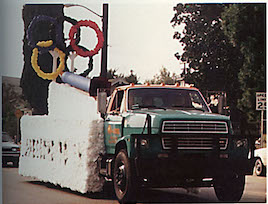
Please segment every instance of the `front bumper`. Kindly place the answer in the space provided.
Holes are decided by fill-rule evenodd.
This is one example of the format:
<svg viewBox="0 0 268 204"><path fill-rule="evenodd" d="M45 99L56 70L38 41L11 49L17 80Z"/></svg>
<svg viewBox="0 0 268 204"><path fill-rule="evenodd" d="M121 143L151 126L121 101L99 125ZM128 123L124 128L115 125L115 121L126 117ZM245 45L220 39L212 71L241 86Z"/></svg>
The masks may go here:
<svg viewBox="0 0 268 204"><path fill-rule="evenodd" d="M137 158L132 162L134 162L137 176L142 180L140 181L146 181L147 184L159 186L171 186L183 184L188 180L199 181L199 184L195 184L199 186L203 185L201 181L206 178L213 178L222 177L231 174L243 175L252 174L252 170L253 160L243 159L238 160L224 159L189 159L181 158L159 159L147 159Z"/></svg>
<svg viewBox="0 0 268 204"><path fill-rule="evenodd" d="M140 182L150 186L162 187L171 186L184 186L190 183L194 186L203 186L204 184L203 179L221 177L230 174L251 175L253 171L254 159L248 159L245 149L241 148L236 149L232 144L231 139L228 147L225 151L220 150L219 138L215 137L215 141L212 149L208 150L181 150L177 149L176 145L172 145L173 148L167 151L162 148L153 148L153 146L147 148L142 146L142 140L147 138L161 138L163 135L140 135L132 135L133 145L135 154L132 154L131 160L135 166L136 172ZM211 185L208 181L208 186ZM160 139L154 139L160 141ZM187 182L192 181L194 182Z"/></svg>
<svg viewBox="0 0 268 204"><path fill-rule="evenodd" d="M2 160L4 163L9 162L17 162L19 160L20 154L21 153L15 152L10 152L12 151L5 152L7 151L2 151Z"/></svg>

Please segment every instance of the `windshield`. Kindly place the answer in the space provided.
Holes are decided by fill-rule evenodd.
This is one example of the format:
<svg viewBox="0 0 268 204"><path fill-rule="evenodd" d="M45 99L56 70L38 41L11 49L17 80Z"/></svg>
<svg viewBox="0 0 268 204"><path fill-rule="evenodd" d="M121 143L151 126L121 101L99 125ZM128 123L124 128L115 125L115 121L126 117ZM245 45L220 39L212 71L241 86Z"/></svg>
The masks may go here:
<svg viewBox="0 0 268 204"><path fill-rule="evenodd" d="M2 142L12 142L12 138L6 133L3 132L2 137Z"/></svg>
<svg viewBox="0 0 268 204"><path fill-rule="evenodd" d="M128 94L128 108L132 110L144 108L151 108L170 109L187 110L191 109L200 110L205 112L209 112L209 110L203 99L198 91L194 90L185 89L161 88L153 88L145 88L129 89Z"/></svg>

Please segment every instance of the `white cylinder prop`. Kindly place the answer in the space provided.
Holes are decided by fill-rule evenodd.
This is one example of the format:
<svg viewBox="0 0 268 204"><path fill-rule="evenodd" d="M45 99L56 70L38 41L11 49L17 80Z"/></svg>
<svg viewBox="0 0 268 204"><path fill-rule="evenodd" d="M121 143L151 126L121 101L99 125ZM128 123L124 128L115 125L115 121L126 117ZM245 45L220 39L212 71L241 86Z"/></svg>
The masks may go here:
<svg viewBox="0 0 268 204"><path fill-rule="evenodd" d="M68 72L64 72L61 76L63 82L68 84L79 89L83 90L87 92L89 92L90 83L90 79L87 78L82 76L77 75L73 73Z"/></svg>

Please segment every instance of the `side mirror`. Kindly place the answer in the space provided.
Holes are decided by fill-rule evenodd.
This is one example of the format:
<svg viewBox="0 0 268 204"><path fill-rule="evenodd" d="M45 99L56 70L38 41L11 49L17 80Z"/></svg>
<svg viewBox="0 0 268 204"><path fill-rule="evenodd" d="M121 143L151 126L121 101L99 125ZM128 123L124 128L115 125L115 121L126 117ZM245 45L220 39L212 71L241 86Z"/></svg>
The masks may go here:
<svg viewBox="0 0 268 204"><path fill-rule="evenodd" d="M99 114L100 112L103 117L106 113L107 96L107 93L104 91L100 89L98 89L97 92L97 107Z"/></svg>

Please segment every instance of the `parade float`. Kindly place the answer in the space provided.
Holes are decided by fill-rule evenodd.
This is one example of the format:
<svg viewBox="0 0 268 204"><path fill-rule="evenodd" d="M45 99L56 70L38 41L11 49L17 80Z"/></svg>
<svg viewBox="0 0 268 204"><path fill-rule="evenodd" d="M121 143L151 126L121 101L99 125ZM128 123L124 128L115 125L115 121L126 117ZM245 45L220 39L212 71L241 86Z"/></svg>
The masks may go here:
<svg viewBox="0 0 268 204"><path fill-rule="evenodd" d="M148 84L140 85L132 84L115 88L107 105L107 97L105 88L109 85L103 76L90 78L75 73L66 71L65 52L57 48L57 37L53 40L39 41L30 44L32 48L31 64L37 75L46 80L52 80L49 85L48 96L48 115L25 116L21 119L22 143L19 172L22 176L29 176L83 193L101 191L105 180L113 182L114 191L119 203L135 203L141 188L161 188L182 187L186 188L201 187L214 187L215 193L219 200L225 202L238 202L242 197L245 186L245 175L252 175L252 170L255 159L253 154L249 155L249 139L242 135L235 135L230 117L212 113L202 94L197 88L190 86L182 86L177 83L173 85L152 85ZM97 54L105 41L100 30L94 22L88 20L75 22L69 33L71 50L83 57L91 57ZM94 49L88 50L79 46L79 30L80 26L88 26L96 31L98 42ZM53 62L53 68L51 73L43 72L38 62L43 52L50 52ZM54 33L57 35L57 21L46 16L36 16L28 27L28 41L31 42L31 30L41 18L54 24ZM76 56L69 55L73 62ZM59 75L60 83L55 80Z"/></svg>
<svg viewBox="0 0 268 204"><path fill-rule="evenodd" d="M95 97L90 95L89 91L90 89L91 79L74 73L74 61L77 56L87 57L91 59L103 47L104 39L103 34L96 23L90 20L72 21L73 24L70 30L69 35L70 45L64 50L60 50L57 46L60 40L60 31L57 19L49 16L41 15L36 15L32 20L28 27L26 35L29 47L32 49L31 65L37 76L45 80L49 80L47 104L48 106L48 114L42 115L26 115L21 118L21 152L19 164L19 175L33 177L44 182L48 182L83 193L101 191L104 182L97 170L97 160L100 154L104 153L103 130L103 120L97 110L97 103ZM90 50L78 45L80 37L80 27L87 27L95 30L98 42L94 49ZM33 36L34 29L38 29L38 25L45 22L51 24L54 29L54 40L38 41ZM51 69L51 73L44 72L38 62L44 53L50 53L53 61ZM66 57L71 61L71 69L67 71L66 66ZM60 83L56 82L57 77L59 79ZM66 55L66 53L71 51L71 54Z"/></svg>

